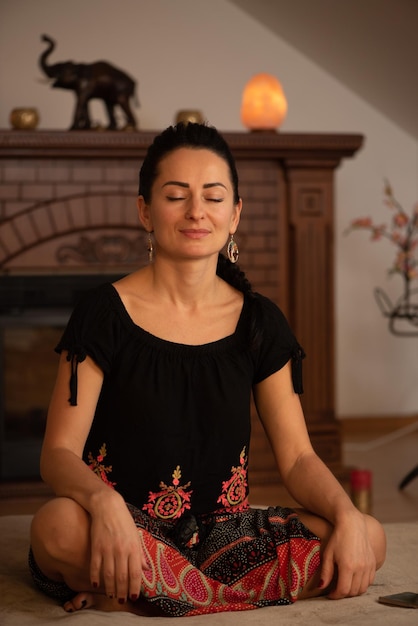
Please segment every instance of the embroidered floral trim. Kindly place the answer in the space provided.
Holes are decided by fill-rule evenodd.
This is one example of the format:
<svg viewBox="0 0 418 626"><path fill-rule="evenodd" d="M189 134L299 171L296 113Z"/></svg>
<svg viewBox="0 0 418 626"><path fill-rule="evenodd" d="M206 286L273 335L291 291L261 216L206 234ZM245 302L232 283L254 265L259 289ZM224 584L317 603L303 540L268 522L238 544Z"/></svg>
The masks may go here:
<svg viewBox="0 0 418 626"><path fill-rule="evenodd" d="M161 491L157 492L149 492L148 503L142 507L152 517L165 520L180 518L186 509L191 509L190 501L193 491L189 489L191 483L180 486L181 473L180 466L177 466L172 475L173 478L172 485L167 486L164 482L160 482L160 487Z"/></svg>
<svg viewBox="0 0 418 626"><path fill-rule="evenodd" d="M104 466L103 461L107 454L106 444L104 443L101 447L98 454L95 459L90 451L88 455L89 467L95 474L99 476L104 483L113 488L117 484L108 480L107 474L112 473L112 466Z"/></svg>
<svg viewBox="0 0 418 626"><path fill-rule="evenodd" d="M222 493L218 499L217 502L223 505L224 509L228 512L239 512L247 509L249 505L248 506L247 494L248 490L247 473L247 468L248 458L246 454L246 448L245 445L240 454L240 465L231 467L231 477L229 480L222 483Z"/></svg>

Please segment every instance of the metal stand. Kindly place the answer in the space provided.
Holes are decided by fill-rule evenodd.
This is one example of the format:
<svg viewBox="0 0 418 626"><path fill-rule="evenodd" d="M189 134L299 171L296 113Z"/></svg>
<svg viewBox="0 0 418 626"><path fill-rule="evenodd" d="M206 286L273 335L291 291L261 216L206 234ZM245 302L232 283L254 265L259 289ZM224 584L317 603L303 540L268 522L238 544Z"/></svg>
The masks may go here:
<svg viewBox="0 0 418 626"><path fill-rule="evenodd" d="M389 329L391 333L397 336L408 337L418 337L418 304L411 303L409 299L411 295L417 294L418 290L410 291L407 298L402 297L394 306L386 293L381 289L375 288L375 297L378 305L383 315L389 319Z"/></svg>
<svg viewBox="0 0 418 626"><path fill-rule="evenodd" d="M401 298L394 307L391 301L382 289L377 288L375 291L375 296L380 309L384 316L389 318L389 329L394 335L406 337L418 337L418 305L412 304L409 300L409 296L417 293L417 290L408 293L408 299ZM400 491L407 486L412 480L418 477L418 464L403 478L398 487Z"/></svg>
<svg viewBox="0 0 418 626"><path fill-rule="evenodd" d="M413 479L418 477L418 465L417 465L406 475L400 483L398 488L401 490L409 484Z"/></svg>

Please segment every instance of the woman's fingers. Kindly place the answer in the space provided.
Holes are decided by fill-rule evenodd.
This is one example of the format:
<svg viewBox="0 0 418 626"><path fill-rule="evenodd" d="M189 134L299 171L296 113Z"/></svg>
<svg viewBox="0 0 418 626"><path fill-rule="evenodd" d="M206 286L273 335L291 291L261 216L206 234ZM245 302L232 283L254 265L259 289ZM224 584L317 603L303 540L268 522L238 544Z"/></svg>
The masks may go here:
<svg viewBox="0 0 418 626"><path fill-rule="evenodd" d="M98 590L101 585L102 578L102 558L99 552L92 551L90 563L90 579L92 588Z"/></svg>
<svg viewBox="0 0 418 626"><path fill-rule="evenodd" d="M374 579L374 570L370 570L369 568L361 568L353 570L354 569L344 568L337 578L337 583L335 587L327 596L331 599L340 599L348 597L353 597L364 594Z"/></svg>
<svg viewBox="0 0 418 626"><path fill-rule="evenodd" d="M139 539L130 550L108 549L105 554L96 557L92 557L90 574L93 588L103 586L104 592L108 598L116 598L121 605L129 598L134 601L139 598L142 580L142 573L143 569L148 569L149 565L144 562L143 556L140 544ZM101 585L97 581L102 581Z"/></svg>
<svg viewBox="0 0 418 626"><path fill-rule="evenodd" d="M109 556L103 560L103 566L102 573L104 589L105 593L108 598L114 598L119 597L117 594L117 582L115 579L115 564L114 560L113 555Z"/></svg>
<svg viewBox="0 0 418 626"><path fill-rule="evenodd" d="M143 571L149 569L149 565L145 559L142 545L141 530L136 527L127 509L123 508L116 511L114 515L108 516L104 525L99 524L93 519L91 538L90 578L93 589L105 593L108 598L114 598L122 604L129 598L135 601L140 595Z"/></svg>
<svg viewBox="0 0 418 626"><path fill-rule="evenodd" d="M138 555L132 555L129 561L129 597L132 601L136 601L139 598L142 581L142 573L143 569L142 564L142 554L138 560Z"/></svg>

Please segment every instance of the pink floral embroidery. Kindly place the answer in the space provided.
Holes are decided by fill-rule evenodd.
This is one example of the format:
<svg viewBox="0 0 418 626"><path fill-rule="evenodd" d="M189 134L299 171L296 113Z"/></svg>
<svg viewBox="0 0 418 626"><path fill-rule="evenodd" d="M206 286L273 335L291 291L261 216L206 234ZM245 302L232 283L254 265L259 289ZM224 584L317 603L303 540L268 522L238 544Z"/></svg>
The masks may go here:
<svg viewBox="0 0 418 626"><path fill-rule="evenodd" d="M107 476L112 470L112 466L106 466L102 463L107 454L106 446L105 442L101 447L98 454L95 459L90 451L88 455L89 468L102 479L102 481L113 488L117 483L109 481Z"/></svg>
<svg viewBox="0 0 418 626"><path fill-rule="evenodd" d="M244 447L240 454L240 465L231 468L231 477L229 480L222 483L222 493L218 499L217 502L223 505L224 509L229 512L239 512L248 509L247 490L248 485L247 478L247 461L246 448Z"/></svg>
<svg viewBox="0 0 418 626"><path fill-rule="evenodd" d="M172 485L168 486L163 482L159 482L161 491L157 492L149 492L148 503L142 507L152 517L166 520L180 518L186 509L191 509L190 501L193 491L189 489L191 483L180 486L181 471L178 465L172 475L173 478Z"/></svg>

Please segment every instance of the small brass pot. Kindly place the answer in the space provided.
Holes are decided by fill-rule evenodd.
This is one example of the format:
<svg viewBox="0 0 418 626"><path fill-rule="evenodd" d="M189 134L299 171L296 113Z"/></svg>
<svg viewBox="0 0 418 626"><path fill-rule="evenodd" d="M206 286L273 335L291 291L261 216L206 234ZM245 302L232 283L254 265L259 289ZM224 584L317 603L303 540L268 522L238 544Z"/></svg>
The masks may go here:
<svg viewBox="0 0 418 626"><path fill-rule="evenodd" d="M36 128L39 122L39 115L37 109L29 107L25 107L23 108L15 108L11 111L10 116L10 122L13 129L22 130L32 130Z"/></svg>
<svg viewBox="0 0 418 626"><path fill-rule="evenodd" d="M200 123L200 124L204 122L204 118L202 113L198 110L194 110L190 109L191 110L181 110L177 112L176 119L176 123L184 122L184 124L191 123Z"/></svg>

